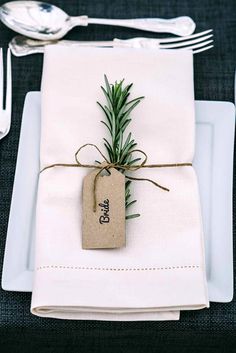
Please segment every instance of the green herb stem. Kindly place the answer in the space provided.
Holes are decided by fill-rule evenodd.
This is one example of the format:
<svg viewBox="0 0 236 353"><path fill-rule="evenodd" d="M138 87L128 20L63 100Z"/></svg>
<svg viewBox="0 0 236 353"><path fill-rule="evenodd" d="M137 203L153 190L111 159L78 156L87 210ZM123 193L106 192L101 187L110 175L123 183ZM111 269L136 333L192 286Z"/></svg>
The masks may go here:
<svg viewBox="0 0 236 353"><path fill-rule="evenodd" d="M140 102L145 97L140 97L129 100L130 92L133 84L130 84L124 87L124 80L110 84L105 74L104 76L105 82L105 87L101 87L102 90L106 99L106 104L102 105L101 103L97 102L103 111L106 119L102 122L106 127L109 133L111 140L104 138L104 145L107 152L109 161L112 163L131 165L140 160L139 158L133 158L132 152L137 145L130 131L127 136L126 131L132 119L131 119L130 115L133 110ZM125 185L125 201L126 209L136 203L136 200L131 200L131 196L130 187L131 181L127 181ZM126 219L130 219L141 216L138 214L131 214L126 216Z"/></svg>

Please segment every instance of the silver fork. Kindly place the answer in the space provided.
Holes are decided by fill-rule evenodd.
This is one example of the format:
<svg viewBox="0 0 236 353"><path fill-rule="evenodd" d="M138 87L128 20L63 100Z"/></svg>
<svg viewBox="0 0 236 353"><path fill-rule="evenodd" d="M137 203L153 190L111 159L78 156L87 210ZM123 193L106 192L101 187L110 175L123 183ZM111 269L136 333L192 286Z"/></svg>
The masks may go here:
<svg viewBox="0 0 236 353"><path fill-rule="evenodd" d="M207 50L213 47L213 33L212 29L184 37L172 37L160 39L148 38L134 38L125 40L119 39L115 39L111 41L71 41L65 40L53 42L51 41L42 41L34 40L24 37L20 36L14 37L12 41L9 44L10 49L11 47L12 53L16 56L24 56L32 54L40 53L44 53L44 46L51 44L58 44L68 46L91 47L116 47L139 48L162 49L171 49L188 50L192 50L194 54Z"/></svg>
<svg viewBox="0 0 236 353"><path fill-rule="evenodd" d="M213 31L214 30L211 29L195 34L183 37L177 37L179 38L173 37L160 39L144 38L135 38L126 40L114 39L114 46L118 46L123 47L129 46L129 43L131 43L132 47L139 48L162 49L174 49L189 50L193 50L193 53L197 53L211 48L213 47Z"/></svg>
<svg viewBox="0 0 236 353"><path fill-rule="evenodd" d="M8 49L7 54L7 60L6 81L6 88L5 107L5 109L3 105L4 97L4 73L3 56L3 52L1 47L0 50L0 139L1 139L7 135L10 129L11 124L12 102L12 79L11 58L11 53L10 49Z"/></svg>

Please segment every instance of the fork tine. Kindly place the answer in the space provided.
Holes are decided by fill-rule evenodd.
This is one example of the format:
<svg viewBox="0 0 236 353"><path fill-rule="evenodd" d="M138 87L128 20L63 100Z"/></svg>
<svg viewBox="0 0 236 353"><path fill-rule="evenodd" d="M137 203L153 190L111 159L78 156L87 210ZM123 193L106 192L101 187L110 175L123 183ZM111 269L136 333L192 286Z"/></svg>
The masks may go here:
<svg viewBox="0 0 236 353"><path fill-rule="evenodd" d="M11 58L11 52L9 48L8 47L7 56L7 71L6 88L6 102L5 109L7 113L11 116L12 104L12 75Z"/></svg>
<svg viewBox="0 0 236 353"><path fill-rule="evenodd" d="M200 48L205 46L211 43L213 43L213 40L209 40L207 41L193 45L188 46L188 47L181 48L178 50L191 50Z"/></svg>
<svg viewBox="0 0 236 353"><path fill-rule="evenodd" d="M168 38L158 39L158 41L160 44L163 43L171 43L183 41L190 39L196 38L204 35L208 34L214 30L212 29L210 29L208 30L191 35L183 37L171 38L172 37Z"/></svg>
<svg viewBox="0 0 236 353"><path fill-rule="evenodd" d="M193 54L196 54L210 49L214 47L214 45L211 45L200 49L194 50L193 49Z"/></svg>
<svg viewBox="0 0 236 353"><path fill-rule="evenodd" d="M3 109L3 102L4 86L4 76L3 59L3 51L1 47L0 50L0 109Z"/></svg>
<svg viewBox="0 0 236 353"><path fill-rule="evenodd" d="M205 41L210 38L213 37L213 34L211 34L206 36L205 36L195 39L182 42L180 42L172 44L163 44L165 45L160 44L160 48L163 49L180 48L178 47L189 46L190 44L194 44L199 43Z"/></svg>

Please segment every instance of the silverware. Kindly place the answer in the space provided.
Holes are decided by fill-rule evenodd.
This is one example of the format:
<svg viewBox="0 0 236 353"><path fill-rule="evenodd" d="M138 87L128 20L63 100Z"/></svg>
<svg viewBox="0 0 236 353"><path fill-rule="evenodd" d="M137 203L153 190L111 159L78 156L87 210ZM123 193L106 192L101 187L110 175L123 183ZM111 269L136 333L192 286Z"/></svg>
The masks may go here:
<svg viewBox="0 0 236 353"><path fill-rule="evenodd" d="M123 20L115 19L104 19L90 18L87 16L83 16L71 17L58 7L54 5L36 1L13 1L2 5L0 12L1 19L4 24L13 30L28 37L40 40L56 40L60 39L64 36L75 26L88 26L88 24L97 24L128 27L153 32L163 32L175 34L181 36L191 35L194 31L196 26L193 20L189 16L184 16L171 19L148 18L140 19L127 19Z"/></svg>
<svg viewBox="0 0 236 353"><path fill-rule="evenodd" d="M0 50L0 139L1 139L7 135L10 129L11 122L12 102L12 79L11 58L11 53L10 49L8 49L7 54L7 65L6 82L5 109L3 104L4 96L4 75L3 56L3 52L1 48Z"/></svg>
<svg viewBox="0 0 236 353"><path fill-rule="evenodd" d="M235 98L235 102L234 102L236 106L236 68L235 70L235 76L234 89Z"/></svg>
<svg viewBox="0 0 236 353"><path fill-rule="evenodd" d="M213 39L209 39L213 37L212 31L211 29L206 31L195 34L187 37L181 38L152 39L150 38L134 38L126 40L116 39L112 41L68 41L64 40L60 41L40 41L31 39L21 36L15 36L9 44L9 46L12 52L15 56L24 56L39 53L43 53L46 45L58 44L68 46L91 47L122 47L139 48L162 49L178 49L193 50L193 53L198 53L205 50L209 49L213 47Z"/></svg>

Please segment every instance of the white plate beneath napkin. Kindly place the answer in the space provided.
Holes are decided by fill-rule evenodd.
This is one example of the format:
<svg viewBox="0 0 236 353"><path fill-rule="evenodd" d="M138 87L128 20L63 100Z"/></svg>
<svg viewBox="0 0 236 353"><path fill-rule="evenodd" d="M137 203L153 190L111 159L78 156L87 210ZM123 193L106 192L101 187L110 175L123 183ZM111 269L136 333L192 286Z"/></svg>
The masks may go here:
<svg viewBox="0 0 236 353"><path fill-rule="evenodd" d="M197 143L194 163L198 176L203 216L205 239L207 278L210 301L227 302L232 300L233 292L233 266L232 243L232 183L235 112L233 103L223 102L196 101L196 117L197 121L196 138ZM23 115L20 140L12 199L3 270L2 283L3 289L17 291L31 291L32 287L34 260L34 226L35 206L39 166L40 111L40 92L29 92L26 97ZM24 204L22 208L22 200L24 200Z"/></svg>

